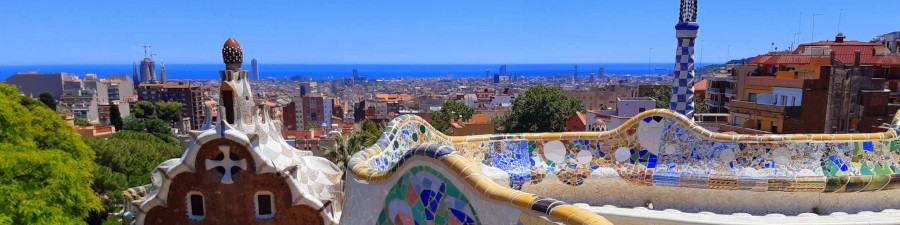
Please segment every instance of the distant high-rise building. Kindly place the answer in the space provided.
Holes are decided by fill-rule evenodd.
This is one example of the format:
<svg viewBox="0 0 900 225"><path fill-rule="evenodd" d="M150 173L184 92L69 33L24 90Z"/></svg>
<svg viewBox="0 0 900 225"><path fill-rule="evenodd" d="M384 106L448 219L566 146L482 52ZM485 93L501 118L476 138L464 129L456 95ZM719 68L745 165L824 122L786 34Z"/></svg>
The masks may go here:
<svg viewBox="0 0 900 225"><path fill-rule="evenodd" d="M256 59L252 59L251 62L251 75L253 80L260 80L259 73L258 63Z"/></svg>
<svg viewBox="0 0 900 225"><path fill-rule="evenodd" d="M357 69L353 69L352 72L354 81L358 80L359 76L358 71Z"/></svg>
<svg viewBox="0 0 900 225"><path fill-rule="evenodd" d="M160 71L161 83L163 83L163 84L167 82L167 77L165 67L165 65L163 61L161 61L161 69Z"/></svg>
<svg viewBox="0 0 900 225"><path fill-rule="evenodd" d="M578 74L578 65L576 64L574 69L573 80L577 78Z"/></svg>
<svg viewBox="0 0 900 225"><path fill-rule="evenodd" d="M490 79L490 69L486 69L486 78Z"/></svg>
<svg viewBox="0 0 900 225"><path fill-rule="evenodd" d="M595 73L590 73L589 82L589 83L593 83L595 80Z"/></svg>
<svg viewBox="0 0 900 225"><path fill-rule="evenodd" d="M305 97L310 94L317 93L317 83L315 82L302 82L300 85L300 98Z"/></svg>
<svg viewBox="0 0 900 225"><path fill-rule="evenodd" d="M598 78L606 77L605 76L605 69L602 67L601 66L598 70L597 74Z"/></svg>
<svg viewBox="0 0 900 225"><path fill-rule="evenodd" d="M499 70L499 74L502 75L506 75L507 69L507 65L503 64L505 65L501 65Z"/></svg>
<svg viewBox="0 0 900 225"><path fill-rule="evenodd" d="M501 75L499 74L494 74L493 81L493 83L500 83L500 79Z"/></svg>
<svg viewBox="0 0 900 225"><path fill-rule="evenodd" d="M152 59L148 58L144 58L141 62L141 83L149 83L154 80L156 80L155 62Z"/></svg>

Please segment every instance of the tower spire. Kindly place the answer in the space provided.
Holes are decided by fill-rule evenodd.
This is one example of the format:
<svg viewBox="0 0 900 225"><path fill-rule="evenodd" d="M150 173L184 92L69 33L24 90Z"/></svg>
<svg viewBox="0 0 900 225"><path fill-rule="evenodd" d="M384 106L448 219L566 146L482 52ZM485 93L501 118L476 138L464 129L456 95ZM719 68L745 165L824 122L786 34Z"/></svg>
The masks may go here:
<svg viewBox="0 0 900 225"><path fill-rule="evenodd" d="M132 79L135 90L138 86L141 80L138 76L137 65L134 61L133 64L133 70Z"/></svg>
<svg viewBox="0 0 900 225"><path fill-rule="evenodd" d="M165 66L164 61L161 61L161 83L164 84L167 82L167 79Z"/></svg>
<svg viewBox="0 0 900 225"><path fill-rule="evenodd" d="M694 108L693 101L694 67L694 46L699 26L696 22L697 18L697 0L681 0L681 4L679 18L679 23L675 26L676 30L677 45L676 52L676 63L673 74L675 79L672 88L672 95L670 101L670 109L678 112L684 115L689 119L693 119Z"/></svg>

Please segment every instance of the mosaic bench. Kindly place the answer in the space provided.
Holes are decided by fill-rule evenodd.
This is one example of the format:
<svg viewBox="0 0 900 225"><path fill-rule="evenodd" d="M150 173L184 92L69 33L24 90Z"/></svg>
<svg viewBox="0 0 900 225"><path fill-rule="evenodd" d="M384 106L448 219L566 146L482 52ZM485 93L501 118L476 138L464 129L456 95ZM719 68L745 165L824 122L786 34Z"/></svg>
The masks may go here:
<svg viewBox="0 0 900 225"><path fill-rule="evenodd" d="M596 198L595 204L617 204L609 196L625 192L652 191L721 196L730 199L746 196L761 196L776 205L792 196L814 201L817 197L830 204L825 211L832 211L835 206L854 208L854 203L844 203L847 199L861 201L878 198L879 192L892 193L900 184L898 121L896 116L889 131L882 133L855 134L733 135L711 132L690 121L685 117L667 109L656 109L639 114L614 130L603 132L579 132L446 136L434 130L423 119L413 116L401 116L392 121L377 144L355 155L351 161L351 174L364 181L383 180L408 161L410 151L425 143L437 144L448 150L439 157L461 158L476 165L501 169L509 179L493 181L512 189L545 195L571 202ZM863 210L874 207L900 206L900 199L889 198L880 203L857 207ZM813 202L784 210L797 212L821 210ZM766 213L765 204L756 207L747 212ZM660 196L643 197L636 201L656 201ZM721 212L741 212L747 208L735 207ZM690 211L689 203L676 203L684 210ZM708 207L728 208L728 202ZM832 194L875 192L870 195ZM620 186L602 186L619 182L631 187ZM640 204L632 202L620 205Z"/></svg>

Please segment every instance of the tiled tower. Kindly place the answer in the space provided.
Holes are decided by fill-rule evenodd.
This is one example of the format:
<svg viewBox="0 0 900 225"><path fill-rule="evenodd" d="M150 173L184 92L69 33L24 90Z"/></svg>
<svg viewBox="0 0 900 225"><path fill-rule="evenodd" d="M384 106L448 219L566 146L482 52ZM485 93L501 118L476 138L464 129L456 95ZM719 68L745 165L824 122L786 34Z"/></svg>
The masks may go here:
<svg viewBox="0 0 900 225"><path fill-rule="evenodd" d="M676 37L678 41L678 46L676 49L676 62L674 72L674 82L672 86L672 95L670 101L670 109L678 112L684 115L690 119L693 119L693 90L694 68L694 46L699 26L696 22L697 14L697 0L681 0L679 22L676 26Z"/></svg>

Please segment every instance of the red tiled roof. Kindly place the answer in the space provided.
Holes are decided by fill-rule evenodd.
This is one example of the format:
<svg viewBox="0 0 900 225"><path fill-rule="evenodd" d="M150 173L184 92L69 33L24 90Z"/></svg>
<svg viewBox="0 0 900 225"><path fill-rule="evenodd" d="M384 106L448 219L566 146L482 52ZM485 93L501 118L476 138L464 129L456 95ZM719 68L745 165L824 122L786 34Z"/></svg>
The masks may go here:
<svg viewBox="0 0 900 225"><path fill-rule="evenodd" d="M702 90L704 91L707 90L707 81L708 80L704 79L700 81L695 83L693 87L695 91Z"/></svg>

